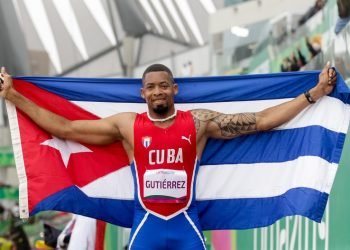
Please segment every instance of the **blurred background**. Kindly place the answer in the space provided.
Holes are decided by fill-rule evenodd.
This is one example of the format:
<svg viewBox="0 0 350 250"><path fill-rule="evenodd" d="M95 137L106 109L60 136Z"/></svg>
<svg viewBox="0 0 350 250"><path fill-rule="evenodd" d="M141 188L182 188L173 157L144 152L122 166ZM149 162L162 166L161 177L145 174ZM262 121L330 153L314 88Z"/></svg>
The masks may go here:
<svg viewBox="0 0 350 250"><path fill-rule="evenodd" d="M321 69L326 62L330 61L350 85L350 0L158 0L0 0L0 64L5 66L12 75L37 75L91 77L140 77L144 69L152 63L161 63L170 67L176 77L250 74ZM61 249L67 249L69 238L71 243L70 249L126 249L129 231L125 229L86 218L58 212L44 212L26 221L18 220L18 183L15 171L11 142L4 104L1 99L0 104L0 250L54 249L58 241ZM330 199L322 223L318 224L298 216L286 218L269 227L254 230L205 232L207 249L228 250L265 250L350 249L350 204L348 192L350 185L348 181L350 174L350 142L348 137ZM93 245L98 243L100 248L88 248Z"/></svg>

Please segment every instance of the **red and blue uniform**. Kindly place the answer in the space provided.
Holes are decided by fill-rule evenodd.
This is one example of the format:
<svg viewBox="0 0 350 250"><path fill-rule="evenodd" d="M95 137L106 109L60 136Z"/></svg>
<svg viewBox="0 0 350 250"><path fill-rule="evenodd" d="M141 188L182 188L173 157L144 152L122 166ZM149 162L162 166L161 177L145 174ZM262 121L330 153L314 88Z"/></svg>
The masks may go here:
<svg viewBox="0 0 350 250"><path fill-rule="evenodd" d="M198 169L198 163L196 153L196 132L191 112L178 111L173 124L167 128L156 127L148 118L146 113L136 115L134 126L134 161L131 165L135 188L135 212L129 245L129 249L133 250L144 249L177 249L190 250L205 249L205 244L200 225L195 200L195 186Z"/></svg>

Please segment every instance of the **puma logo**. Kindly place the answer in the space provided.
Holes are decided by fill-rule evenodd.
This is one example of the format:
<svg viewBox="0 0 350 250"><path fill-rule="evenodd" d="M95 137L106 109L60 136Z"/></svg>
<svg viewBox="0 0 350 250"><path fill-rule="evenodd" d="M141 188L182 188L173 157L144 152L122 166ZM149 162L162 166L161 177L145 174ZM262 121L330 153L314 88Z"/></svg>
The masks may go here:
<svg viewBox="0 0 350 250"><path fill-rule="evenodd" d="M190 141L191 137L191 133L188 138L184 136L183 136L180 138L189 142L190 145L191 143L191 139Z"/></svg>

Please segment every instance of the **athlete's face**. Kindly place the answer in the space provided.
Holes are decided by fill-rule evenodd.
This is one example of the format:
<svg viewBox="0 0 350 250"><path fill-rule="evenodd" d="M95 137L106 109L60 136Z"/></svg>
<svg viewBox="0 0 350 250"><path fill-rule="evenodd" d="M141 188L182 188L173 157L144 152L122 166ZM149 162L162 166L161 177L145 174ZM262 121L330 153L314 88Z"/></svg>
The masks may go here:
<svg viewBox="0 0 350 250"><path fill-rule="evenodd" d="M178 87L176 83L174 83L168 73L164 71L159 71L155 72L150 72L145 75L143 81L143 86L141 89L141 95L145 100L148 106L149 112L154 115L165 116L169 114L173 114L174 110L174 97L178 91Z"/></svg>

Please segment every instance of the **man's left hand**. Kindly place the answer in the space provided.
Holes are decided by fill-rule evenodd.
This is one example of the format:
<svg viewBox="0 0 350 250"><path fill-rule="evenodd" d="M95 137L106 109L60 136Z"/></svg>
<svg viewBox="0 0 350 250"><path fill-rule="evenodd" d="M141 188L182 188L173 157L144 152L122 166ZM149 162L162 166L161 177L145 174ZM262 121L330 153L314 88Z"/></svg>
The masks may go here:
<svg viewBox="0 0 350 250"><path fill-rule="evenodd" d="M330 67L330 63L328 62L323 69L319 76L319 81L316 87L321 93L322 96L330 94L333 90L336 84L337 77L337 73L334 67Z"/></svg>

